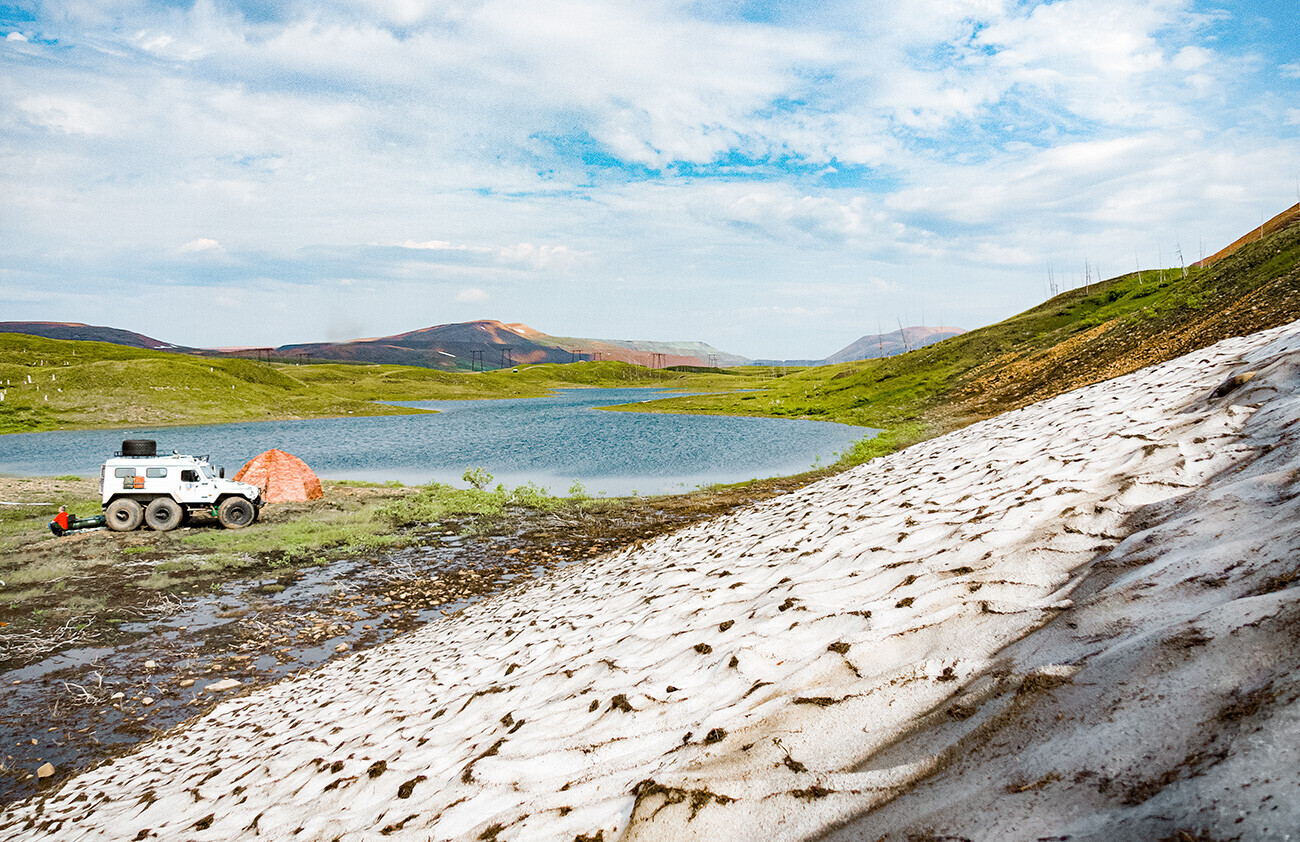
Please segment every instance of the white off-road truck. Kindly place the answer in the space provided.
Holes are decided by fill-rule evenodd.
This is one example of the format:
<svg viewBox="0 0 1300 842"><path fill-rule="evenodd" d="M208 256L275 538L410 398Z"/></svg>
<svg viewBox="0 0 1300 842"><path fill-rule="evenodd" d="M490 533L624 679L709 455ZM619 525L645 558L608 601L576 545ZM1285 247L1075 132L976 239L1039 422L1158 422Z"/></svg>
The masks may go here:
<svg viewBox="0 0 1300 842"><path fill-rule="evenodd" d="M101 469L100 488L106 524L112 530L125 532L137 529L143 523L157 532L176 529L193 512L210 511L225 528L242 528L256 521L262 502L261 493L256 485L224 479L224 469L214 469L208 458L177 454L158 455L155 440L135 439L122 441L122 450L104 463Z"/></svg>

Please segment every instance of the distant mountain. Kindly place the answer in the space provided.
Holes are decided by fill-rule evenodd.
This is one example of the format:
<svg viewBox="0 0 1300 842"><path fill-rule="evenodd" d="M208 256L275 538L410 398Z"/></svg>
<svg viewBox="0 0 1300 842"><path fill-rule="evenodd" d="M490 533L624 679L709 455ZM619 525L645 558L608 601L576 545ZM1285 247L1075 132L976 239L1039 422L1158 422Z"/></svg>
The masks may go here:
<svg viewBox="0 0 1300 842"><path fill-rule="evenodd" d="M396 364L451 370L493 369L523 364L566 363L584 360L615 360L657 368L679 365L700 366L728 366L748 363L749 359L720 351L702 342L666 342L643 340L602 340L550 336L523 324L507 324L492 320L439 325L390 336L338 342L298 343L271 348L253 347L202 349L176 345L124 330L73 323L39 322L0 322L0 331L58 339L106 342L145 349L216 356L295 358L378 364Z"/></svg>
<svg viewBox="0 0 1300 842"><path fill-rule="evenodd" d="M838 363L892 356L932 344L947 338L965 333L964 329L953 327L934 327L914 326L884 334L866 335L828 357L826 363Z"/></svg>
<svg viewBox="0 0 1300 842"><path fill-rule="evenodd" d="M52 339L102 342L152 350L186 353L201 353L199 349L175 345L140 334L115 328L74 323L46 322L11 322L0 322L0 333L18 333Z"/></svg>
<svg viewBox="0 0 1300 842"><path fill-rule="evenodd" d="M750 361L756 365L791 366L818 366L859 360L893 356L917 349L966 332L962 328L913 326L889 333L865 335L839 351L823 359L784 360L762 359Z"/></svg>
<svg viewBox="0 0 1300 842"><path fill-rule="evenodd" d="M497 321L475 321L464 323L444 324L390 336L335 343L307 343L284 345L273 350L276 356L301 356L316 360L324 360L407 365L448 370L467 369L493 369L521 364L571 362L572 355L560 348L534 341L528 334L541 335L523 326L506 325Z"/></svg>
<svg viewBox="0 0 1300 842"><path fill-rule="evenodd" d="M611 340L547 336L538 333L539 340L554 343L588 359L616 360L652 367L664 367L678 365L713 367L724 367L748 364L749 358L724 352L705 343L693 341ZM524 328L521 324L511 327Z"/></svg>
<svg viewBox="0 0 1300 842"><path fill-rule="evenodd" d="M342 343L314 343L287 345L273 350L277 356L304 356L312 359L412 365L450 370L491 369L523 364L566 363L584 360L615 360L657 368L679 365L718 366L743 364L747 358L725 353L700 342L671 342L602 340L550 336L523 324L507 324L491 320L440 325L392 336L356 340Z"/></svg>

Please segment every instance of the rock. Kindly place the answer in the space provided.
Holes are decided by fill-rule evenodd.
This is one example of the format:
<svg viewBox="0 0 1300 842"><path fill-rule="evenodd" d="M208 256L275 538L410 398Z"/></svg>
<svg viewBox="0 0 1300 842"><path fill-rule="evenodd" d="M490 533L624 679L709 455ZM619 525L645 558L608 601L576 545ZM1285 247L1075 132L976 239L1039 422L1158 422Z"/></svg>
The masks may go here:
<svg viewBox="0 0 1300 842"><path fill-rule="evenodd" d="M149 706L153 704L154 700L152 697L145 696L141 701L142 706Z"/></svg>
<svg viewBox="0 0 1300 842"><path fill-rule="evenodd" d="M125 694L122 692L118 692L111 695L111 700L119 700L123 699Z"/></svg>
<svg viewBox="0 0 1300 842"><path fill-rule="evenodd" d="M144 663L144 668L151 670L157 668L157 663L153 660L149 660Z"/></svg>
<svg viewBox="0 0 1300 842"><path fill-rule="evenodd" d="M233 678L228 678L206 686L204 690L210 692L224 692L242 686L242 682Z"/></svg>
<svg viewBox="0 0 1300 842"><path fill-rule="evenodd" d="M186 678L180 681L179 686L183 688L187 688L192 686L195 684L195 680Z"/></svg>
<svg viewBox="0 0 1300 842"><path fill-rule="evenodd" d="M339 644L335 648L335 652L342 652L347 651L350 647L348 643L344 642Z"/></svg>
<svg viewBox="0 0 1300 842"><path fill-rule="evenodd" d="M47 762L37 769L36 774L38 779L42 779L53 776L55 772L54 766L51 763Z"/></svg>

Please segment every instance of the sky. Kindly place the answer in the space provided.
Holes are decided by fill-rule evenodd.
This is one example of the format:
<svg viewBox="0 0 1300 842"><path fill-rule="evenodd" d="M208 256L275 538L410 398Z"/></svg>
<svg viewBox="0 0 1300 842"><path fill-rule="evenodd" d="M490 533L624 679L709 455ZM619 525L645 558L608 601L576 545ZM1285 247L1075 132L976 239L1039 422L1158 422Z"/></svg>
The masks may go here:
<svg viewBox="0 0 1300 842"><path fill-rule="evenodd" d="M1019 312L1087 279L1198 260L1300 200L1300 37L1291 0L827 0L811 4L778 0L398 0L0 3L0 320L74 321L134 330L173 343L208 347L356 339L481 318L522 323L556 336L700 341L753 358L823 358L863 335L920 324L978 328Z"/></svg>

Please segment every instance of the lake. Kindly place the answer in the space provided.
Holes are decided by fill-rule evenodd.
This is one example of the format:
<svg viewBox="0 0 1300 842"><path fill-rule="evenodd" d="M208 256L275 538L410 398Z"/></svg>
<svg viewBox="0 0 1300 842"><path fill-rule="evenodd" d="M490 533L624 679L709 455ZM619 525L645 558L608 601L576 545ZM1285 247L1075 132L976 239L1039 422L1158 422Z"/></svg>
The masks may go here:
<svg viewBox="0 0 1300 842"><path fill-rule="evenodd" d="M794 474L831 461L873 430L826 422L600 411L600 407L643 401L672 394L659 389L566 389L551 397L497 400L401 402L405 405L438 410L438 414L282 421L120 430L64 431L0 436L0 474L26 476L97 475L102 462L119 449L124 438L156 438L160 451L208 455L231 476L251 457L273 447L298 455L323 478L424 483L433 480L464 486L461 477L467 467L483 468L509 487L531 482L562 495L577 481L590 493L612 495L673 493L704 485Z"/></svg>

